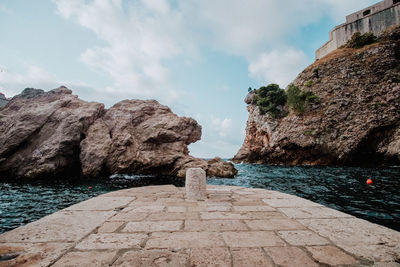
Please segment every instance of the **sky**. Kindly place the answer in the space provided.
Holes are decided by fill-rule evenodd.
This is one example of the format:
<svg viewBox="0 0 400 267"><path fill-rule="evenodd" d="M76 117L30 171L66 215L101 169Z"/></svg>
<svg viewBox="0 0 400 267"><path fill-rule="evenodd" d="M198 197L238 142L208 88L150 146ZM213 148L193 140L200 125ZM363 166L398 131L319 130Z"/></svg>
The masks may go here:
<svg viewBox="0 0 400 267"><path fill-rule="evenodd" d="M346 15L378 2L377 0L160 0L0 0L0 91L8 97L12 97L28 87L50 90L65 85L83 100L103 102L108 107L124 99L155 99L171 108L175 114L195 118L202 127L202 139L189 146L190 154L197 157L208 158L219 156L223 158L232 158L243 143L248 113L244 101L248 87L257 88L274 82L285 88L306 67L314 61L316 49L328 41L330 29L344 22Z"/></svg>

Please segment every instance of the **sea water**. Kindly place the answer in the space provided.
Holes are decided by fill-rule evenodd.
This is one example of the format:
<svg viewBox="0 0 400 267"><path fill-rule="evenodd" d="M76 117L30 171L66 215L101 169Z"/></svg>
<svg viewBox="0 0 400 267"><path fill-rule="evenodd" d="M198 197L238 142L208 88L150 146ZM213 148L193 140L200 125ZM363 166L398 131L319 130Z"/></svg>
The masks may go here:
<svg viewBox="0 0 400 267"><path fill-rule="evenodd" d="M254 188L261 188L283 192L299 196L324 205L391 228L400 231L400 167L384 168L327 167L294 167L272 166L253 164L235 164L239 172L237 177L233 179L222 179L212 178L208 179L208 184L221 185L233 185ZM64 181L39 181L31 183L0 183L0 233L13 229L79 202L104 193L131 187L162 184L172 184L183 187L184 183L181 179L167 177L138 175L116 175L104 180L73 180L68 182ZM365 184L368 177L374 181L372 185Z"/></svg>

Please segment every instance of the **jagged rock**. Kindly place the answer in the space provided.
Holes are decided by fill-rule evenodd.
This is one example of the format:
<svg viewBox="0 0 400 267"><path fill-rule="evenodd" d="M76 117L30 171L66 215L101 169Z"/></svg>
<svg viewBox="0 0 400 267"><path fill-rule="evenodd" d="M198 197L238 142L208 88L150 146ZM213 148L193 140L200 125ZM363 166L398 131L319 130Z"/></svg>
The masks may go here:
<svg viewBox="0 0 400 267"><path fill-rule="evenodd" d="M222 177L229 178L233 178L238 172L235 168L233 164L229 162L223 162L221 158L217 157L215 157L215 158L208 161L207 160L208 167L206 171L208 177L209 176Z"/></svg>
<svg viewBox="0 0 400 267"><path fill-rule="evenodd" d="M247 104L252 104L253 101L256 94L253 92L249 92L245 98L244 102Z"/></svg>
<svg viewBox="0 0 400 267"><path fill-rule="evenodd" d="M176 116L169 108L160 104L154 100L125 100L118 103L106 111L103 104L83 101L76 96L67 87L61 87L48 92L38 89L27 88L20 94L11 99L7 106L0 110L0 178L8 178L67 177L82 176L93 177L121 173L149 173L185 177L186 169L190 167L200 167L206 171L210 167L205 160L195 158L189 155L188 145L200 139L201 135L201 127L194 119ZM220 164L213 171L213 175L218 172L217 168L221 167L220 175L234 175L227 172L237 170L227 168L224 164Z"/></svg>
<svg viewBox="0 0 400 267"><path fill-rule="evenodd" d="M79 158L80 142L84 137L89 127L100 115L104 110L104 104L86 102L79 99L64 88L60 88L46 93L42 90L26 89L19 95L13 97L6 107L0 111L0 176L6 178L10 177L33 178L40 176L53 176L64 175L71 176L80 175L80 165Z"/></svg>
<svg viewBox="0 0 400 267"><path fill-rule="evenodd" d="M116 104L107 111L102 118L96 121L89 129L86 139L82 141L80 158L81 158L83 174L89 176L97 176L100 172L107 173L159 173L167 175L176 175L174 169L181 166L174 166L177 160L188 157L187 145L200 139L201 135L201 128L194 119L176 116L168 107L161 105L156 100L125 100Z"/></svg>
<svg viewBox="0 0 400 267"><path fill-rule="evenodd" d="M400 165L400 37L400 26L384 35L379 42L359 49L342 48L337 50L309 66L295 79L294 84L298 86L304 91L310 91L320 97L321 102L314 105L309 105L303 114L298 114L286 106L285 110L290 113L286 117L274 119L268 115L260 115L258 107L249 101L249 96L245 100L248 105L249 116L247 124L245 141L235 157L234 161L295 165L299 164L314 165L338 164L364 166L381 165Z"/></svg>

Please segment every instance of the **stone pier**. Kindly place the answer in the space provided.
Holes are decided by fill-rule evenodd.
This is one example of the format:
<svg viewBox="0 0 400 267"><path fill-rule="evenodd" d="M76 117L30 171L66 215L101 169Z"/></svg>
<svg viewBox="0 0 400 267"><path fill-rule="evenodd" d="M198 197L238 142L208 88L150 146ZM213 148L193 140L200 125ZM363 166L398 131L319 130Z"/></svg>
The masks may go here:
<svg viewBox="0 0 400 267"><path fill-rule="evenodd" d="M298 197L274 191L228 186L207 186L206 196L204 200L192 200L185 198L185 189L169 185L126 189L105 194L77 204L19 228L0 235L0 266L194 266L386 266L400 266L400 233Z"/></svg>

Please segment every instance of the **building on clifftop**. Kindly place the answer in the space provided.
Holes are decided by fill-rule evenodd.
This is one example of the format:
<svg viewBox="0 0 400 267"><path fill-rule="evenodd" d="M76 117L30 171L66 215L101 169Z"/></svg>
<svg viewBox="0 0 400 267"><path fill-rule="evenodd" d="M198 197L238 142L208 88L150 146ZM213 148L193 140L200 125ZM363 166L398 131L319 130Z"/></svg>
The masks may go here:
<svg viewBox="0 0 400 267"><path fill-rule="evenodd" d="M400 0L384 0L376 4L346 16L346 22L334 28L329 34L330 38L328 42L327 42L316 51L316 61L348 42L354 33L359 32L363 34L367 32L371 32L375 35L378 36L389 27L397 25L400 25Z"/></svg>

